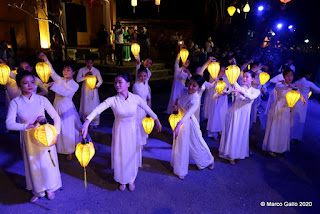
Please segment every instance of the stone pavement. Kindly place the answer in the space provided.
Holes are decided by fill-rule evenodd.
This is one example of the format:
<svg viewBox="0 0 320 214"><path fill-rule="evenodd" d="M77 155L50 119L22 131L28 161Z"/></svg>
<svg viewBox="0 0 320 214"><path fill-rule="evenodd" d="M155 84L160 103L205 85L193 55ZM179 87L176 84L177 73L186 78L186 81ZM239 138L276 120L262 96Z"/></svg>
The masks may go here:
<svg viewBox="0 0 320 214"><path fill-rule="evenodd" d="M320 145L320 122L319 101L310 100L303 142L291 146L291 152L277 158L267 156L261 149L264 131L260 129L260 121L251 128L250 145L253 155L232 166L218 157L218 151L219 143L207 137L205 130L206 121L201 122L201 127L204 132L204 137L210 148L215 158L215 170L199 170L190 160L189 173L183 181L174 176L170 164L172 133L167 122L168 116L164 112L169 96L168 90L155 92L152 98L154 108L164 126L162 133L153 132L150 136L147 147L143 152L143 166L139 171L136 181L136 190L133 192L117 190L118 185L113 179L113 173L111 169L110 155L111 130L113 119L112 111L107 111L102 114L102 124L98 129L89 131L96 144L97 148L96 154L87 168L88 188L84 189L83 178L83 169L75 158L71 161L67 161L64 156L59 156L59 164L61 172L63 185L62 189L56 191L56 197L52 202L43 197L34 204L28 202L31 194L25 190L24 166L19 145L19 136L18 132L5 133L4 125L5 119L4 94L2 89L0 95L0 131L1 135L0 152L0 180L0 214L12 213L17 214L24 213L70 213L83 214L106 213L148 213L152 214L179 213L231 213L319 213L320 191L319 157ZM312 202L312 207L285 207L284 202ZM282 202L282 207L270 207L260 206L261 202ZM259 115L262 123L266 122L263 115ZM266 102L262 102L263 107Z"/></svg>

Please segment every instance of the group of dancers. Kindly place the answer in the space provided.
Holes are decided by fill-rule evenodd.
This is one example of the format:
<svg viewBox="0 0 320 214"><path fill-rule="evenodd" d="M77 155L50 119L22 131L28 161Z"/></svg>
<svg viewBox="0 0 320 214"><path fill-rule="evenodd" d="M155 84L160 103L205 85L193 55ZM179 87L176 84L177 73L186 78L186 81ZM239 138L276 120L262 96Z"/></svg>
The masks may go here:
<svg viewBox="0 0 320 214"><path fill-rule="evenodd" d="M79 70L75 81L75 71L71 64L64 65L62 78L56 73L46 55L40 51L38 58L50 65L52 82L45 84L31 74L32 67L26 62L20 63L21 68L17 74L11 73L11 80L7 86L7 94L10 100L6 122L7 129L20 131L21 147L25 166L26 186L33 194L29 202L34 202L45 195L51 201L55 196L54 191L60 188L62 183L58 164L53 164L48 153L50 153L54 162L58 163L57 153L66 155L67 160L71 160L79 135L86 139L89 127L94 128L99 125L99 116L105 109L112 108L115 118L112 131L111 160L115 181L119 183L119 190L124 191L127 187L132 192L135 188L135 180L139 169L142 165L142 150L148 137L142 126L142 119L148 114L154 119L157 131L161 131L162 126L157 116L151 109L151 92L148 82L151 76L152 59L147 59L141 64L140 57L136 58L137 65L135 82L133 86L133 93L129 92L131 80L128 73L120 73L115 77L114 86L118 94L108 98L100 104L98 89L103 82L99 70L93 67L93 62L92 58L86 58L86 66ZM183 180L188 173L189 157L190 155L199 169L214 169L214 158L207 144L203 138L199 123L200 119L200 107L202 94L206 89L203 111L203 116L208 119L207 126L208 136L218 140L220 135L219 156L227 160L234 166L236 159L243 159L249 156L249 131L253 113L256 114L259 101L261 87L258 76L263 66L257 63L248 70L246 65L241 66L241 73L237 83L230 85L225 75L227 65L221 64L218 78L206 81L203 74L214 57L210 57L206 63L192 72L188 71L189 60L179 66L180 57L178 53L174 68L174 80L167 111L169 115L175 110L182 117L173 131L173 142L171 159L170 163L173 168L173 173ZM290 145L290 128L302 130L306 114L308 101L307 96L310 90L320 93L320 89L307 79L309 74L293 84L294 71L289 67L284 67L269 101L268 120L262 149L274 156L278 153L289 151ZM45 110L53 120L57 132L56 145L47 147L37 142L33 134L34 130L45 117ZM296 104L296 109L290 110L286 103L285 94L296 86L302 95L301 101ZM79 115L72 100L79 87L78 81L82 83ZM94 75L98 80L96 85L93 89L87 84L86 79L87 75ZM221 78L228 84L220 95L216 89L217 82ZM53 106L44 95L50 90L56 93ZM234 98L232 106L228 109L228 97L230 93ZM42 88L41 92L37 95L37 86ZM301 139L302 134L293 139ZM188 79L187 88L185 85Z"/></svg>

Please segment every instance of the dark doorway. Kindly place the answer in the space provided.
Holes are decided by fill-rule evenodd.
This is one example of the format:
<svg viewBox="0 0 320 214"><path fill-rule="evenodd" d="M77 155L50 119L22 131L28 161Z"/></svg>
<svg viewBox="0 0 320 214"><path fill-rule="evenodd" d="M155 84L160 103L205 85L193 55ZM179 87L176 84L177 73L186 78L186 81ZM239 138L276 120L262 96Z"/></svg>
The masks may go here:
<svg viewBox="0 0 320 214"><path fill-rule="evenodd" d="M67 31L68 45L71 46L77 46L77 32L87 32L86 12L86 8L85 6L71 3L67 3L69 4L66 4L66 15L67 27Z"/></svg>

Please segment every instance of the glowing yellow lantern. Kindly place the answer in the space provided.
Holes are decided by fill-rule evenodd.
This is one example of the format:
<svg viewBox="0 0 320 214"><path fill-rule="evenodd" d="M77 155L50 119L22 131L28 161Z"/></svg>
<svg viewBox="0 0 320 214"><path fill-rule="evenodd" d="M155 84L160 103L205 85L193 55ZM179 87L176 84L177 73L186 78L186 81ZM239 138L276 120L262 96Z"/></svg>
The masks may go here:
<svg viewBox="0 0 320 214"><path fill-rule="evenodd" d="M291 1L292 0L280 0L281 2L285 4Z"/></svg>
<svg viewBox="0 0 320 214"><path fill-rule="evenodd" d="M36 71L38 75L42 82L47 83L49 79L51 71L51 69L49 65L47 63L43 62L40 62L36 64Z"/></svg>
<svg viewBox="0 0 320 214"><path fill-rule="evenodd" d="M17 70L12 70L11 69L12 73L17 74Z"/></svg>
<svg viewBox="0 0 320 214"><path fill-rule="evenodd" d="M211 62L208 67L208 70L212 78L215 79L217 78L220 68L220 64L217 62Z"/></svg>
<svg viewBox="0 0 320 214"><path fill-rule="evenodd" d="M169 118L169 122L172 129L173 132L176 127L178 122L181 120L182 116L176 112L172 112L174 113L170 115Z"/></svg>
<svg viewBox="0 0 320 214"><path fill-rule="evenodd" d="M155 125L153 118L149 117L145 117L144 119L143 117L142 124L144 129L146 133L147 134L149 135L152 131L154 127L154 123Z"/></svg>
<svg viewBox="0 0 320 214"><path fill-rule="evenodd" d="M216 86L216 91L217 89L218 94L222 94L226 86L226 82L222 80L224 79L222 78L220 78Z"/></svg>
<svg viewBox="0 0 320 214"><path fill-rule="evenodd" d="M270 75L266 72L262 72L261 74L260 72L259 78L261 86L262 85L263 85L270 79Z"/></svg>
<svg viewBox="0 0 320 214"><path fill-rule="evenodd" d="M137 5L137 0L131 0L131 4L133 8L133 13L135 13L135 8Z"/></svg>
<svg viewBox="0 0 320 214"><path fill-rule="evenodd" d="M75 150L75 155L77 158L81 166L84 167L84 180L85 188L87 187L86 170L86 166L87 166L94 155L95 153L95 151L93 143L88 141L87 139L83 139L82 142L78 143Z"/></svg>
<svg viewBox="0 0 320 214"><path fill-rule="evenodd" d="M308 99L311 97L312 93L312 92L311 90L308 94Z"/></svg>
<svg viewBox="0 0 320 214"><path fill-rule="evenodd" d="M233 6L229 6L227 9L228 13L231 17L233 16L236 10L237 9Z"/></svg>
<svg viewBox="0 0 320 214"><path fill-rule="evenodd" d="M243 12L245 12L245 19L247 14L250 10L250 7L248 3L249 2L247 2L243 9Z"/></svg>
<svg viewBox="0 0 320 214"><path fill-rule="evenodd" d="M184 48L180 50L180 55L182 63L185 63L188 58L189 54L189 51L186 49Z"/></svg>
<svg viewBox="0 0 320 214"><path fill-rule="evenodd" d="M237 80L240 74L240 68L237 66L235 65L231 65L227 67L225 72L227 77L230 84L233 85Z"/></svg>
<svg viewBox="0 0 320 214"><path fill-rule="evenodd" d="M57 136L57 132L56 128L52 125L47 123L45 121L40 123L41 124L36 130L35 128L34 135L35 139L44 145L44 146L49 147L53 145L54 141Z"/></svg>
<svg viewBox="0 0 320 214"><path fill-rule="evenodd" d="M4 64L0 64L0 84L5 85L8 83L10 74L10 70L9 66L8 66Z"/></svg>
<svg viewBox="0 0 320 214"><path fill-rule="evenodd" d="M155 0L155 5L158 5L159 6L161 2L161 0Z"/></svg>
<svg viewBox="0 0 320 214"><path fill-rule="evenodd" d="M301 95L300 94L297 90L298 89L293 88L295 89L290 90L292 91L287 92L286 97L287 103L290 108L294 107L294 106L298 100L299 100Z"/></svg>
<svg viewBox="0 0 320 214"><path fill-rule="evenodd" d="M134 57L138 57L138 56L140 52L140 45L137 43L133 43L131 46L131 51L134 56Z"/></svg>
<svg viewBox="0 0 320 214"><path fill-rule="evenodd" d="M92 90L93 89L96 87L97 78L93 75L88 75L86 78L86 82Z"/></svg>

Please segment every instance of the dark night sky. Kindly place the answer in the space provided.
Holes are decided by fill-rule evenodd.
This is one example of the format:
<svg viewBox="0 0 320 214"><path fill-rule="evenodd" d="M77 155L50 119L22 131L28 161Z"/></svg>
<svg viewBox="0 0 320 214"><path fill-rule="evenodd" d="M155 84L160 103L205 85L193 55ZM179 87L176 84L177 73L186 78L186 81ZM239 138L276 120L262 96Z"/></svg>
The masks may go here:
<svg viewBox="0 0 320 214"><path fill-rule="evenodd" d="M266 5L270 5L269 10L265 11L264 18L268 19L270 25L278 21L283 21L285 25L293 24L296 28L295 37L299 40L306 38L310 38L319 40L320 36L320 31L318 28L320 4L319 0L293 0L287 4L284 10L280 0L251 0L251 10L248 16L248 21L258 23L259 16L254 15L258 4L262 3ZM163 19L177 19L200 20L204 10L204 2L207 1L213 2L216 0L161 0L160 12L158 15L156 6L154 4L154 0L138 0L138 6L135 14L132 13L131 0L117 0L117 16L121 18L127 18L131 19L136 18ZM232 0L225 0L227 6L236 1ZM238 4L244 4L248 0L237 0ZM212 13L216 13L214 9L211 9ZM232 19L241 18L235 16ZM215 1L220 2L220 0Z"/></svg>

